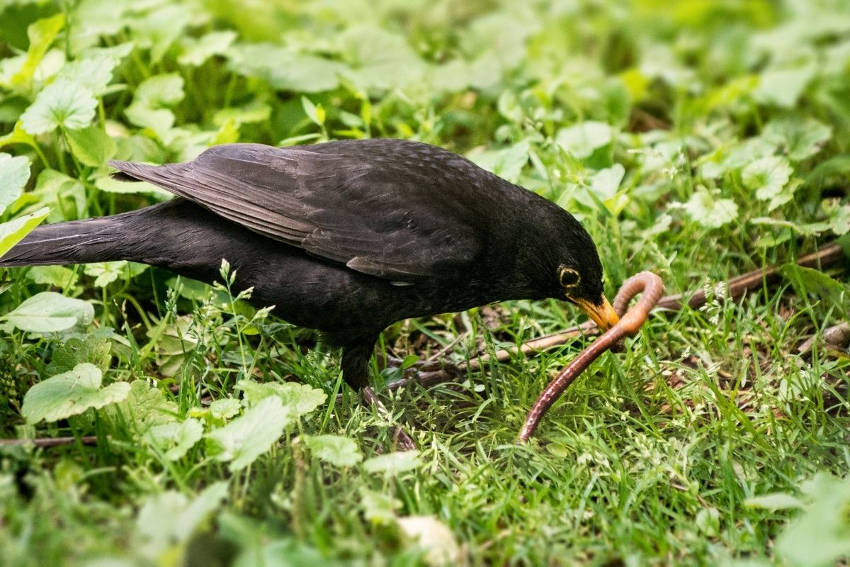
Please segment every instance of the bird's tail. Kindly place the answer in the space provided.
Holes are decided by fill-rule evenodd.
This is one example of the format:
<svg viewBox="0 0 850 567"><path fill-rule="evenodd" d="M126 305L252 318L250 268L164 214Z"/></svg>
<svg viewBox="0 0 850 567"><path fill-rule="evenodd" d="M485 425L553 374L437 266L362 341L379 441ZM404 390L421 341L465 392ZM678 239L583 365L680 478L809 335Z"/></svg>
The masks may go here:
<svg viewBox="0 0 850 567"><path fill-rule="evenodd" d="M121 217L134 214L134 212L108 217L66 222L40 226L33 230L0 259L0 267L48 265L99 262L122 259L120 244L122 240Z"/></svg>

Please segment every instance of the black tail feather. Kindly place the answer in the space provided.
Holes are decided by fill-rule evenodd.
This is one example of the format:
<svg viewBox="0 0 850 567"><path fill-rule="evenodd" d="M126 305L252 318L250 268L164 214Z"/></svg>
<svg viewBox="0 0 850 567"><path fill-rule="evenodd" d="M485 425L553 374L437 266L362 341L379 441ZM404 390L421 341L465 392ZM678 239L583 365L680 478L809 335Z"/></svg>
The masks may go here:
<svg viewBox="0 0 850 567"><path fill-rule="evenodd" d="M31 232L0 259L0 267L48 265L57 265L108 261L122 259L122 248L121 244L123 232L119 218L126 215L58 223L40 226Z"/></svg>

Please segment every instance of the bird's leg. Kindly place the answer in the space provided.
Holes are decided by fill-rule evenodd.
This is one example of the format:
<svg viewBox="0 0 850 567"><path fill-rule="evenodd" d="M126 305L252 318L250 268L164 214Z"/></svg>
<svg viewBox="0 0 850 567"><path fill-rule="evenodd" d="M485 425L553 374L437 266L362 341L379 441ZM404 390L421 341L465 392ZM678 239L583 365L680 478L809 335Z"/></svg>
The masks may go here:
<svg viewBox="0 0 850 567"><path fill-rule="evenodd" d="M354 389L361 391L364 404L368 407L373 407L381 417L392 423L392 415L380 401L373 390L368 384L368 363L371 352L376 340L374 337L360 338L356 340L350 340L343 346L341 366L344 380ZM413 439L399 426L393 425L393 437L397 446L404 450L416 449Z"/></svg>
<svg viewBox="0 0 850 567"><path fill-rule="evenodd" d="M373 406L380 417L392 422L392 415L381 402L370 386L367 386L362 389L363 402L368 406ZM395 425L393 428L393 438L397 447L403 450L412 450L416 448L416 444L401 426Z"/></svg>

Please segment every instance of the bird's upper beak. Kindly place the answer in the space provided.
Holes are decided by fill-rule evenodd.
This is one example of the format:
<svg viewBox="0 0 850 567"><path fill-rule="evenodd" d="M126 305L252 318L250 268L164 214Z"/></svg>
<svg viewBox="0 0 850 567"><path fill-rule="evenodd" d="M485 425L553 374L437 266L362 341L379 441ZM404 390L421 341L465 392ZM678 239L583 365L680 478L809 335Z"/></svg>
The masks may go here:
<svg viewBox="0 0 850 567"><path fill-rule="evenodd" d="M619 318L612 306L603 294L601 303L597 304L585 299L577 298L571 298L596 324L602 331L606 331L618 322Z"/></svg>

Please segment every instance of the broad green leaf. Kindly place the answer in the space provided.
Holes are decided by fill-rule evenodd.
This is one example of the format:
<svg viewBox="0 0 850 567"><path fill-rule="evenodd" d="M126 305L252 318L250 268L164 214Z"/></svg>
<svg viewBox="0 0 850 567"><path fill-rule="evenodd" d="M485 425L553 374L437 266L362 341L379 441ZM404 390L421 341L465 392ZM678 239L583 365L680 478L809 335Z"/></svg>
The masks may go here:
<svg viewBox="0 0 850 567"><path fill-rule="evenodd" d="M368 521L378 524L387 524L395 519L395 511L401 507L402 503L398 500L390 495L374 491L361 487L360 492L361 499L359 504L362 506L364 515Z"/></svg>
<svg viewBox="0 0 850 567"><path fill-rule="evenodd" d="M38 20L28 27L27 34L30 42L24 62L20 68L11 79L11 84L18 87L29 85L38 66L50 46L65 23L65 16L63 12L50 17Z"/></svg>
<svg viewBox="0 0 850 567"><path fill-rule="evenodd" d="M116 149L115 141L99 126L94 125L83 129L65 131L66 139L71 150L75 157L84 165L92 167L101 167L114 156Z"/></svg>
<svg viewBox="0 0 850 567"><path fill-rule="evenodd" d="M833 307L840 313L846 313L850 308L850 286L832 278L820 270L799 266L795 264L786 264L781 269L782 275L791 282L797 294L802 296L813 294L826 303L828 307Z"/></svg>
<svg viewBox="0 0 850 567"><path fill-rule="evenodd" d="M325 401L326 395L323 391L304 384L292 382L279 383L275 382L260 383L249 380L241 380L236 384L235 388L243 391L245 401L248 406L253 406L270 396L276 396L281 399L285 407L294 413L294 417L299 417L313 411Z"/></svg>
<svg viewBox="0 0 850 567"><path fill-rule="evenodd" d="M87 127L94 117L97 103L91 92L75 80L63 79L58 79L40 91L33 103L21 116L22 126L27 133L34 135L48 133L60 126L66 129L79 129Z"/></svg>
<svg viewBox="0 0 850 567"><path fill-rule="evenodd" d="M92 321L94 314L94 309L91 304L85 301L66 297L58 293L46 291L29 298L12 311L2 317L17 328L23 331L41 333L64 331L76 325L88 325Z"/></svg>
<svg viewBox="0 0 850 567"><path fill-rule="evenodd" d="M139 511L136 521L137 548L142 554L151 559L163 559L159 564L171 564L166 559L180 556L179 548L185 544L200 525L212 512L216 510L227 497L228 489L228 482L217 482L210 485L191 501L184 495L175 491L167 491L148 498Z"/></svg>
<svg viewBox="0 0 850 567"><path fill-rule="evenodd" d="M699 189L692 194L688 201L681 206L691 219L708 228L718 228L736 220L738 216L738 206L733 200L716 198L705 189Z"/></svg>
<svg viewBox="0 0 850 567"><path fill-rule="evenodd" d="M181 422L176 421L153 426L147 430L144 439L148 443L164 453L164 457L171 462L181 459L203 436L203 426L199 420L189 418Z"/></svg>
<svg viewBox="0 0 850 567"><path fill-rule="evenodd" d="M1 137L0 138L0 147L16 144L22 144L34 147L36 144L34 137L27 133L23 128L21 121L19 119L15 124L13 131Z"/></svg>
<svg viewBox="0 0 850 567"><path fill-rule="evenodd" d="M771 210L791 199L793 195L793 188L789 187L790 191L784 191L790 179L793 169L786 159L778 156L770 156L756 160L745 167L741 174L744 185L755 192L756 197L761 200L769 201L768 205Z"/></svg>
<svg viewBox="0 0 850 567"><path fill-rule="evenodd" d="M97 287L105 287L119 278L127 276L134 277L144 272L147 268L145 264L131 263L124 261L107 262L86 264L84 268L84 273L95 278L94 285Z"/></svg>
<svg viewBox="0 0 850 567"><path fill-rule="evenodd" d="M30 193L25 193L24 197L31 197L36 200L31 206L23 207L25 211L43 204L50 204L52 207L47 217L47 223L58 222L81 217L85 214L86 206L86 191L79 179L71 177L53 169L43 169L37 178L35 189Z"/></svg>
<svg viewBox="0 0 850 567"><path fill-rule="evenodd" d="M605 146L613 140L613 131L610 125L601 122L587 121L559 130L556 140L560 147L577 159L582 159L590 157L596 149Z"/></svg>
<svg viewBox="0 0 850 567"><path fill-rule="evenodd" d="M262 400L255 406L247 410L244 414L227 425L211 432L206 435L216 459L222 462L230 461L229 469L234 472L245 468L274 445L282 435L285 428L294 422L295 417L289 409L285 408L280 398L271 396Z"/></svg>
<svg viewBox="0 0 850 567"><path fill-rule="evenodd" d="M850 506L850 478L838 479L821 472L803 487L808 500L801 513L782 532L776 541L776 555L790 565L812 567L835 565L841 559L850 556L850 520L847 515L847 511Z"/></svg>
<svg viewBox="0 0 850 567"><path fill-rule="evenodd" d="M122 181L115 179L109 175L101 175L95 178L95 186L102 191L110 193L125 194L151 194L161 198L170 198L174 196L167 191L148 182L136 182Z"/></svg>
<svg viewBox="0 0 850 567"><path fill-rule="evenodd" d="M187 3L167 2L161 3L142 17L134 18L130 23L133 33L133 38L142 45L150 48L150 58L153 63L159 63L172 44L182 35L185 28L190 25L202 25L206 11L194 9Z"/></svg>
<svg viewBox="0 0 850 567"><path fill-rule="evenodd" d="M38 284L45 284L62 288L69 288L75 285L79 277L77 273L67 267L59 266L35 266L26 271L27 278Z"/></svg>
<svg viewBox="0 0 850 567"><path fill-rule="evenodd" d="M339 86L339 74L346 68L344 64L312 55L299 54L273 44L246 44L232 47L228 52L231 59L231 66L235 72L248 77L265 79L273 88L306 93L312 93L331 90Z"/></svg>
<svg viewBox="0 0 850 567"><path fill-rule="evenodd" d="M815 65L808 65L799 68L768 70L761 74L759 78L759 83L754 92L755 98L760 102L787 108L793 107L807 86L815 76L816 70Z"/></svg>
<svg viewBox="0 0 850 567"><path fill-rule="evenodd" d="M5 223L0 224L0 257L4 256L11 249L21 240L47 217L49 213L49 209L43 208L32 213L12 220Z"/></svg>
<svg viewBox="0 0 850 567"><path fill-rule="evenodd" d="M221 420L227 420L237 415L241 410L241 404L239 400L235 398L224 398L213 401L210 405L209 409L212 417Z"/></svg>
<svg viewBox="0 0 850 567"><path fill-rule="evenodd" d="M328 434L316 436L304 436L303 438L306 445L315 456L322 460L334 465L342 467L352 466L362 460L362 456L355 441L347 437L337 435Z"/></svg>
<svg viewBox="0 0 850 567"><path fill-rule="evenodd" d="M4 212L7 208L19 198L30 176L30 166L29 159L25 156L18 156L14 157L5 153L0 153L0 213Z"/></svg>
<svg viewBox="0 0 850 567"><path fill-rule="evenodd" d="M363 465L365 470L371 473L382 473L387 476L392 476L418 468L422 463L419 457L419 451L414 450L410 451L395 452L377 456L364 461Z"/></svg>
<svg viewBox="0 0 850 567"><path fill-rule="evenodd" d="M197 39L190 38L183 41L183 52L178 58L178 62L183 65L199 66L212 56L226 54L228 49L235 40L237 35L234 31L218 31L209 33Z"/></svg>
<svg viewBox="0 0 850 567"><path fill-rule="evenodd" d="M422 81L429 67L409 44L408 40L402 33L392 32L378 26L367 24L351 28L341 37L348 50L353 54L358 64L341 72L355 85L366 91L411 87Z"/></svg>
<svg viewBox="0 0 850 567"><path fill-rule="evenodd" d="M222 126L226 123L231 120L237 125L248 123L263 122L268 121L271 115L271 105L256 101L241 107L225 108L217 111L213 117L213 123L217 126Z"/></svg>
<svg viewBox="0 0 850 567"><path fill-rule="evenodd" d="M811 118L790 117L773 120L767 124L761 136L777 147L793 161L802 161L818 153L823 145L832 138L832 128L828 125Z"/></svg>
<svg viewBox="0 0 850 567"><path fill-rule="evenodd" d="M174 126L175 118L173 112L165 107L173 105L184 98L184 81L182 77L175 73L151 76L139 85L135 93L133 102L125 111L127 118L134 124L138 126L151 129L164 142L169 143L172 137L168 131Z"/></svg>
<svg viewBox="0 0 850 567"><path fill-rule="evenodd" d="M126 399L131 386L125 382L117 382L101 389L102 375L100 369L89 363L83 363L76 366L73 370L51 377L31 387L24 397L21 413L29 424L33 424L42 421L54 422L71 416L80 414L91 408L96 409Z"/></svg>
<svg viewBox="0 0 850 567"><path fill-rule="evenodd" d="M528 141L524 140L508 148L490 150L469 156L471 160L481 167L511 182L516 182L520 175L524 166L528 163L530 147Z"/></svg>
<svg viewBox="0 0 850 567"><path fill-rule="evenodd" d="M143 435L153 426L170 423L177 421L178 406L173 402L168 400L159 388L153 387L144 380L136 380L131 383L127 398L110 409L110 414L115 414L115 418L121 422L131 424L139 435Z"/></svg>
<svg viewBox="0 0 850 567"><path fill-rule="evenodd" d="M120 58L108 52L101 52L66 64L57 75L57 79L65 79L77 82L96 96L101 96L106 92L107 86L112 81L114 68L118 65Z"/></svg>

